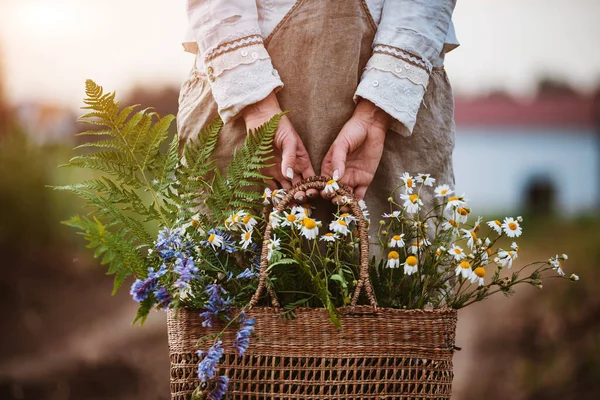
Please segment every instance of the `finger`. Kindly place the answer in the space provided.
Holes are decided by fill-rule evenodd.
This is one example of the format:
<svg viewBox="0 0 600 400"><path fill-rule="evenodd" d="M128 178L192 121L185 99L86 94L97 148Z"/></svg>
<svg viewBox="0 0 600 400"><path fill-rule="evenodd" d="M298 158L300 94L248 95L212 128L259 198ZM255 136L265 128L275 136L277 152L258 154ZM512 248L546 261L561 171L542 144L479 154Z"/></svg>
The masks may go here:
<svg viewBox="0 0 600 400"><path fill-rule="evenodd" d="M306 193L303 191L298 191L298 192L294 194L294 198L299 204L303 203L306 199Z"/></svg>
<svg viewBox="0 0 600 400"><path fill-rule="evenodd" d="M336 139L329 150L325 158L323 163L322 170L326 176L332 176L336 175L338 179L342 179L344 175L345 171L345 165L348 153L349 147L347 141L342 139Z"/></svg>
<svg viewBox="0 0 600 400"><path fill-rule="evenodd" d="M317 197L319 194L318 190L314 189L310 189L306 191L306 195L308 199L312 199L317 198Z"/></svg>
<svg viewBox="0 0 600 400"><path fill-rule="evenodd" d="M345 205L340 208L341 213L350 213L352 211L350 207L347 205Z"/></svg>
<svg viewBox="0 0 600 400"><path fill-rule="evenodd" d="M355 190L355 197L356 197L358 201L363 200L367 190L367 186L358 186Z"/></svg>
<svg viewBox="0 0 600 400"><path fill-rule="evenodd" d="M326 199L327 200L333 199L336 195L336 193L334 192L325 192L325 190L322 190L320 193L322 198Z"/></svg>
<svg viewBox="0 0 600 400"><path fill-rule="evenodd" d="M282 156L281 170L281 174L290 181L290 182L294 180L295 175L296 157L296 150L297 146L296 139L295 135L288 135L288 137L283 141L281 150Z"/></svg>

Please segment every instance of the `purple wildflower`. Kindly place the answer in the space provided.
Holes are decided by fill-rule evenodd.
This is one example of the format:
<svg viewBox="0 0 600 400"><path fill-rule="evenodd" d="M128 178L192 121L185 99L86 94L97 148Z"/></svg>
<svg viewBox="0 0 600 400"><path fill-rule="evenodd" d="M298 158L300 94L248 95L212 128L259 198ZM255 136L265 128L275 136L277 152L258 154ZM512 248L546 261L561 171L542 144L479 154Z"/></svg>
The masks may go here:
<svg viewBox="0 0 600 400"><path fill-rule="evenodd" d="M201 360L198 365L198 378L203 382L214 378L216 369L221 357L223 356L224 351L222 347L221 348L222 341L218 340L208 351L198 351L197 353Z"/></svg>
<svg viewBox="0 0 600 400"><path fill-rule="evenodd" d="M163 264L156 273L152 267L148 269L149 275L144 279L137 279L133 284L130 290L130 294L135 302L141 302L145 300L149 295L152 292L157 289L158 281L159 277L163 276L167 271L166 266Z"/></svg>
<svg viewBox="0 0 600 400"><path fill-rule="evenodd" d="M172 300L172 298L169 292L165 287L161 286L161 287L154 291L154 295L157 301L158 305L159 308L163 308L164 309L168 308Z"/></svg>
<svg viewBox="0 0 600 400"><path fill-rule="evenodd" d="M180 289L185 289L188 285L190 281L194 278L199 271L194 262L192 258L177 258L173 270L180 275L174 285Z"/></svg>
<svg viewBox="0 0 600 400"><path fill-rule="evenodd" d="M255 321L253 318L246 318L245 312L241 311L241 317L240 328L237 333L234 343L234 346L240 355L241 357L247 349L249 344L249 339L251 334L254 329L254 325Z"/></svg>
<svg viewBox="0 0 600 400"><path fill-rule="evenodd" d="M259 274L248 268L247 267L244 271L237 275L236 279L250 279L259 276Z"/></svg>
<svg viewBox="0 0 600 400"><path fill-rule="evenodd" d="M216 387L213 389L208 398L211 400L221 400L225 395L228 388L229 381L229 377L223 375L216 377L215 381Z"/></svg>
<svg viewBox="0 0 600 400"><path fill-rule="evenodd" d="M200 317L206 319L202 322L202 326L208 327L212 327L212 320L220 314L224 314L229 311L229 308L232 302L228 296L226 300L223 299L221 295L227 293L220 284L211 284L206 286L206 293L208 294L209 298L204 307L206 311L200 313Z"/></svg>

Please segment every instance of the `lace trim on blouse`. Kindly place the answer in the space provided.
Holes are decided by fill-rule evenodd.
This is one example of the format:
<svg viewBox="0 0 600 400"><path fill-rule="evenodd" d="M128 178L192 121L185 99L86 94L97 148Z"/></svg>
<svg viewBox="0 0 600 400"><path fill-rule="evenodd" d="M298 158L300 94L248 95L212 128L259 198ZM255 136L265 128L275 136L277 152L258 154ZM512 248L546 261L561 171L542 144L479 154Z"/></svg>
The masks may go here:
<svg viewBox="0 0 600 400"><path fill-rule="evenodd" d="M241 65L247 65L252 64L259 60L270 59L269 55L262 43L257 44L249 44L251 45L237 47L235 51L231 51L224 53L220 56L213 59L205 63L208 76L211 75L215 78L221 75L225 71L233 69Z"/></svg>
<svg viewBox="0 0 600 400"><path fill-rule="evenodd" d="M420 85L426 90L429 80L429 75L427 71L420 66L418 67L413 63L403 59L391 56L386 53L374 53L366 65L365 70L375 69L389 72L402 79L407 79L415 84Z"/></svg>
<svg viewBox="0 0 600 400"><path fill-rule="evenodd" d="M414 66L423 69L429 73L431 72L431 64L422 58L406 50L396 47L388 45L378 44L374 46L373 53L384 54L394 57L413 65Z"/></svg>

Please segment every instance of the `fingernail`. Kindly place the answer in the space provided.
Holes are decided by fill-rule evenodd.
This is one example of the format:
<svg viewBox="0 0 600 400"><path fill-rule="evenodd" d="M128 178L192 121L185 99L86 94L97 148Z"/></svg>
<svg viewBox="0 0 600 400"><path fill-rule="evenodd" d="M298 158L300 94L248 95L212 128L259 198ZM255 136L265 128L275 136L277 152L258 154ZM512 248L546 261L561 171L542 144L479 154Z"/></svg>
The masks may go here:
<svg viewBox="0 0 600 400"><path fill-rule="evenodd" d="M339 180L339 170L335 169L337 170L334 170L333 175L333 179L337 180L338 178Z"/></svg>
<svg viewBox="0 0 600 400"><path fill-rule="evenodd" d="M302 197L304 196L300 196L295 199L299 202L302 202L304 198Z"/></svg>
<svg viewBox="0 0 600 400"><path fill-rule="evenodd" d="M291 167L288 167L286 171L287 178L288 177L291 181L294 177L294 173Z"/></svg>

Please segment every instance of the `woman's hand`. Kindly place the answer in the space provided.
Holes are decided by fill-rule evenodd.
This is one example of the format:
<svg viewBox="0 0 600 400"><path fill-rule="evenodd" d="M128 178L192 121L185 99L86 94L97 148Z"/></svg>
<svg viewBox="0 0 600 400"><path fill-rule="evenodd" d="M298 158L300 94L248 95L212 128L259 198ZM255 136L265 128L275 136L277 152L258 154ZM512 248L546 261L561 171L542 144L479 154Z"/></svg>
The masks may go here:
<svg viewBox="0 0 600 400"><path fill-rule="evenodd" d="M381 158L386 134L392 118L382 110L366 99L360 99L350 120L345 124L323 160L321 170L324 175L333 176L337 175L340 181L353 189L356 196L359 200L364 198L367 188L373 179Z"/></svg>
<svg viewBox="0 0 600 400"><path fill-rule="evenodd" d="M307 151L302 141L293 127L288 117L284 115L281 119L274 137L273 150L274 158L268 161L274 166L265 168L261 173L274 178L267 182L272 189L277 189L277 183L283 188L287 190L294 184L315 174ZM265 123L276 114L282 112L274 92L261 101L246 107L242 111L247 130L252 130ZM300 192L296 193L295 197L298 202L306 201L306 197L316 197L319 193L315 190L309 190L308 193Z"/></svg>

